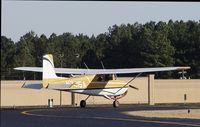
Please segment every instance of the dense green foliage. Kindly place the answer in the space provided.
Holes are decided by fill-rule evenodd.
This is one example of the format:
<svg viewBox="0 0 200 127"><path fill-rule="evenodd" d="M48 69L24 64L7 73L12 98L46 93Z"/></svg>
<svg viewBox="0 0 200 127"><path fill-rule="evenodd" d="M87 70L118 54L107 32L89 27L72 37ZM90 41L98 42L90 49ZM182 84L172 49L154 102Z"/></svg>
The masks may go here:
<svg viewBox="0 0 200 127"><path fill-rule="evenodd" d="M21 37L19 41L15 43L10 39L4 36L1 36L1 79L22 79L24 74L28 79L41 78L41 74L34 74L30 72L23 73L12 69L15 67L24 66L42 66L42 55L49 53L53 54L54 58L55 67L80 68L85 68L84 62L90 68L102 68L101 62L104 63L105 68L123 68L146 67L156 67L179 66L191 66L191 70L187 74L192 78L200 78L200 22L190 21L185 22L181 21L174 21L170 20L168 23L164 22L149 22L145 24L141 24L137 23L133 24L123 24L119 26L115 25L109 28L107 32L94 36L89 37L83 34L75 35L68 33L64 33L61 35L52 34L48 39L45 35L38 36L32 31ZM172 77L177 78L177 72L163 72L161 73L156 73L156 76L162 78Z"/></svg>

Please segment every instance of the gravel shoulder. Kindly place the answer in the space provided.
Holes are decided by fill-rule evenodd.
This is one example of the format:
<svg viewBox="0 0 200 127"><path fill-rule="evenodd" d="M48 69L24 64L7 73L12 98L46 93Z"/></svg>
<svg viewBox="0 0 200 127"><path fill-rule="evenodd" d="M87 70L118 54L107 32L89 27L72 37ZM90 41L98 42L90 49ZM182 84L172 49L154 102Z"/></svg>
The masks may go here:
<svg viewBox="0 0 200 127"><path fill-rule="evenodd" d="M133 111L123 112L124 114L134 116L152 117L161 118L180 118L195 119L200 119L200 109L190 109L188 112L188 109L181 109L177 110L154 110L138 111Z"/></svg>

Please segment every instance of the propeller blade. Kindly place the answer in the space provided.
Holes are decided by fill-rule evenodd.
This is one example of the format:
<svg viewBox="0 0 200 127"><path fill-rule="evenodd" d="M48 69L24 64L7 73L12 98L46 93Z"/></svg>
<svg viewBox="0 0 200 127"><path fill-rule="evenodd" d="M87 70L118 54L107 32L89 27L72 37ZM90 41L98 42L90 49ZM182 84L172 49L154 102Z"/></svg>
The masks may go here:
<svg viewBox="0 0 200 127"><path fill-rule="evenodd" d="M140 89L134 86L130 85L129 86L134 89L138 90Z"/></svg>

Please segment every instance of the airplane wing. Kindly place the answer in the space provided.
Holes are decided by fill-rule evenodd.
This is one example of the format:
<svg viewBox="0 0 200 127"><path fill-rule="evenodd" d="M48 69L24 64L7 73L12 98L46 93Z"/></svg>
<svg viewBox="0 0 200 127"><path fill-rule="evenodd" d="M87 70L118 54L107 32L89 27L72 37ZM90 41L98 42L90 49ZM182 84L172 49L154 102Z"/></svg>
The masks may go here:
<svg viewBox="0 0 200 127"><path fill-rule="evenodd" d="M189 67L156 67L154 68L131 68L115 69L84 69L68 68L55 68L55 72L57 73L64 74L120 74L137 73L154 72L164 71L179 70L186 70L191 68ZM42 72L42 67L19 67L17 68L13 68L16 70L27 71L38 72Z"/></svg>
<svg viewBox="0 0 200 127"><path fill-rule="evenodd" d="M14 68L14 70L26 71L37 72L43 72L43 68L41 67L16 67L18 68Z"/></svg>

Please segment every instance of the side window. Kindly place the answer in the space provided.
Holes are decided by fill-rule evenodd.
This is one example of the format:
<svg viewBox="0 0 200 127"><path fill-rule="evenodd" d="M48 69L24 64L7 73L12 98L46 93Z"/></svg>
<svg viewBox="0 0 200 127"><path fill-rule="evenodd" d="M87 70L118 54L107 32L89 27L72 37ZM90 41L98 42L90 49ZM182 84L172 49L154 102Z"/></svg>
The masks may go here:
<svg viewBox="0 0 200 127"><path fill-rule="evenodd" d="M109 75L105 75L105 81L112 80L113 80L113 78L111 74L107 74Z"/></svg>
<svg viewBox="0 0 200 127"><path fill-rule="evenodd" d="M97 81L103 81L103 76L101 74L99 77L98 75Z"/></svg>
<svg viewBox="0 0 200 127"><path fill-rule="evenodd" d="M97 79L95 80L100 81L104 81L113 80L113 76L111 74L107 74L105 75L98 75Z"/></svg>

